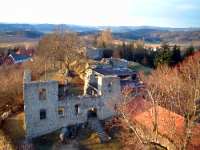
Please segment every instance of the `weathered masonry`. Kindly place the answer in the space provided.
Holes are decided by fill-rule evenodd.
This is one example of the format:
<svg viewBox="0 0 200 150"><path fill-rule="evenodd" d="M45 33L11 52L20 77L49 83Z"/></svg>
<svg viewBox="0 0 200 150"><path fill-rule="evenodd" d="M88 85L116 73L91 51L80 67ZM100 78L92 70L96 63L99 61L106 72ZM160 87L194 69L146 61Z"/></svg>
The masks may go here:
<svg viewBox="0 0 200 150"><path fill-rule="evenodd" d="M93 66L88 69L85 76L84 83L84 94L80 96L71 96L67 95L66 85L60 85L58 81L53 81L49 80L45 81L31 81L31 72L26 71L24 75L24 104L26 132L26 138L32 138L46 134L54 131L58 129L67 127L73 125L79 124L87 122L92 112L99 120L103 120L111 117L116 114L115 110L121 98L121 91L123 87L127 85L133 88L141 87L138 83L137 77L137 73L129 69L127 62L120 60L109 60L109 64L97 66Z"/></svg>
<svg viewBox="0 0 200 150"><path fill-rule="evenodd" d="M59 94L63 92L63 88L59 88L59 83L56 81L31 81L31 72L25 72L24 77L24 99L25 109L24 107L25 115L26 137L30 139L39 136L52 132L63 127L67 127L67 126L87 122L89 112L95 111L98 119L102 120L111 117L115 114L115 108L120 99L121 88L120 85L120 80L117 76L113 76L107 75L106 76L100 75L97 78L98 86L97 88L98 94L94 95L90 95L86 94L82 96L78 96L70 97L65 95L61 98Z"/></svg>

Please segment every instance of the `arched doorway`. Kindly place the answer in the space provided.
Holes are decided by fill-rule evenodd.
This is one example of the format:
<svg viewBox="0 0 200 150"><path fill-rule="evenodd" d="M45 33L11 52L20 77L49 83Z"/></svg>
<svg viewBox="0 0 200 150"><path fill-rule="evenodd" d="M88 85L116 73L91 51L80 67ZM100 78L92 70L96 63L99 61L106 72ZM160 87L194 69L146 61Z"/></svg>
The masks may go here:
<svg viewBox="0 0 200 150"><path fill-rule="evenodd" d="M95 108L91 108L89 109L87 114L88 118L97 118L97 109Z"/></svg>

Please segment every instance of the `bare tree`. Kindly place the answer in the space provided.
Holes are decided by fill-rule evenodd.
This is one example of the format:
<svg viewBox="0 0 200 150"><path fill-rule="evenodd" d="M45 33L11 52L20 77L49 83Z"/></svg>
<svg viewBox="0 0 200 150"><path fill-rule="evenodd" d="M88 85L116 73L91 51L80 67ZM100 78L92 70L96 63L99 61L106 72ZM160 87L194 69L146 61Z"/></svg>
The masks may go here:
<svg viewBox="0 0 200 150"><path fill-rule="evenodd" d="M183 132L182 136L180 138L180 143L181 149L187 149L190 143L194 133L193 129L195 126L195 122L198 118L197 112L199 111L197 105L196 101L200 99L200 71L199 56L199 52L197 54L191 57L175 68L173 69L166 67L160 68L151 75L147 82L147 87L152 98L150 99L156 99L157 103L162 106L173 112L177 113L184 117L184 121Z"/></svg>
<svg viewBox="0 0 200 150"><path fill-rule="evenodd" d="M101 47L105 48L111 45L112 43L112 35L111 30L107 29L108 30L105 30L99 33L98 37L97 35L96 43L97 47Z"/></svg>
<svg viewBox="0 0 200 150"><path fill-rule="evenodd" d="M62 69L62 65L65 64L65 68L66 67L69 69L71 63L75 60L76 60L78 55L80 55L79 52L78 52L81 46L81 43L79 38L76 33L64 31L62 30L56 30L54 33L50 34L49 34L43 38L41 40L39 43L38 50L38 54L45 57L53 62L60 62L60 69Z"/></svg>
<svg viewBox="0 0 200 150"><path fill-rule="evenodd" d="M10 109L10 106L15 104L19 104L21 105L23 103L22 98L22 70L18 68L15 66L8 66L10 67L0 68L0 81L1 79L0 86L0 112L2 108L3 109Z"/></svg>
<svg viewBox="0 0 200 150"><path fill-rule="evenodd" d="M154 71L149 77L143 76L143 79L146 84L146 88L147 94L146 98L152 107L151 114L152 121L150 126L154 129L150 135L155 142L159 139L159 134L165 134L166 130L170 139L173 139L173 143L177 149L187 150L192 144L192 140L200 135L199 130L195 130L196 126L196 122L199 118L199 110L200 86L200 69L199 58L200 54L198 52L196 55L192 56L178 66L174 68L170 68L166 66L163 66ZM133 96L132 98L123 98L119 111L122 115L123 124L126 124L129 128L133 130L136 138L144 144L150 142L146 137L140 135L138 131L137 120L134 124L133 113L138 110L131 103L136 100ZM165 118L159 119L159 118L163 117L161 113L162 107L166 114L169 114ZM145 129L142 129L143 133L150 134ZM179 118L179 123L176 119L177 115ZM137 100L136 104L140 102ZM164 133L158 133L162 131ZM183 118L181 121L180 118Z"/></svg>

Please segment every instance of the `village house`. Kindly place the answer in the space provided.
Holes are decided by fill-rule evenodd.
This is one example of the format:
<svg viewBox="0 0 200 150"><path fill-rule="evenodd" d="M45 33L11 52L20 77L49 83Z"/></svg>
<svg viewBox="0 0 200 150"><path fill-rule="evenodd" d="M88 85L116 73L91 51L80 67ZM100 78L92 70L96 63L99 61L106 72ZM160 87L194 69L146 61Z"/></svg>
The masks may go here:
<svg viewBox="0 0 200 150"><path fill-rule="evenodd" d="M156 108L155 108L151 102L146 100L141 97L136 97L135 99L128 104L128 108L127 112L131 117L132 121L137 124L137 130L139 134L143 137L144 137L144 141L151 141L152 143L156 143L170 150L175 150L180 149L181 144L182 144L185 137L184 134L184 117L161 106L156 106ZM195 150L200 149L200 140L199 136L200 132L200 124L198 123L194 123L194 127L192 128L191 135L191 142L189 145L189 150ZM155 109L156 109L157 115L158 135L155 134L154 129L153 123L155 119L154 116Z"/></svg>
<svg viewBox="0 0 200 150"><path fill-rule="evenodd" d="M4 63L8 65L15 64L19 64L32 60L32 57L22 54L12 53L10 54L5 58Z"/></svg>
<svg viewBox="0 0 200 150"><path fill-rule="evenodd" d="M35 51L35 49L31 48L26 48L28 49L22 48L17 48L13 50L10 51L12 52L8 52L8 54L1 55L0 58L0 65L6 64L5 65L19 64L29 61L33 60L32 59L32 57Z"/></svg>

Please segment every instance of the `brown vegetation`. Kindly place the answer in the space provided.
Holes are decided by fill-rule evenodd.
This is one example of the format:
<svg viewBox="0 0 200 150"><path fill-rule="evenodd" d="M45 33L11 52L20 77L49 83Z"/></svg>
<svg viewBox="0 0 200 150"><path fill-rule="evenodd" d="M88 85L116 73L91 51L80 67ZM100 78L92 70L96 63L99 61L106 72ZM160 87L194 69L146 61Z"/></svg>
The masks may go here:
<svg viewBox="0 0 200 150"><path fill-rule="evenodd" d="M45 64L49 64L53 66L55 69L55 65L58 63L60 64L59 69L64 73L68 72L69 71L74 71L80 75L84 73L85 72L85 68L87 61L87 59L81 54L80 50L82 45L81 43L82 43L79 37L76 33L63 31L59 30L51 34L46 35L39 43L38 50L38 52L37 52L39 56L43 56L46 60Z"/></svg>
<svg viewBox="0 0 200 150"><path fill-rule="evenodd" d="M0 130L0 150L14 150L13 144L12 143L10 139Z"/></svg>
<svg viewBox="0 0 200 150"><path fill-rule="evenodd" d="M99 34L96 38L96 45L97 47L106 48L110 46L111 46L112 42L113 38L112 40L112 35L111 30L107 29L108 30L105 30L99 33Z"/></svg>
<svg viewBox="0 0 200 150"><path fill-rule="evenodd" d="M174 68L170 68L165 66L160 67L149 76L147 77L144 76L143 79L145 81L147 93L146 100L140 104L141 100L136 99L131 96L129 96L132 91L126 90L121 107L119 107L119 110L122 115L122 123L125 128L131 130L133 132L126 132L126 135L123 134L129 142L133 142L136 138L143 145L150 142L149 139L150 138L155 142L159 141L159 135L165 136L170 139L177 149L182 149L184 150L194 148L195 146L199 147L200 142L197 137L200 135L198 126L195 122L199 120L199 112L200 82L200 68L199 59L200 53L197 53L191 56L181 64ZM138 127L138 121L145 126L145 128ZM141 136L140 131L141 131L151 137ZM133 103L138 105L130 105ZM140 112L144 110L147 112ZM149 134L149 128L151 132Z"/></svg>
<svg viewBox="0 0 200 150"><path fill-rule="evenodd" d="M34 79L38 79L45 71L45 67L43 65L45 60L38 57L34 57L34 62L29 62L19 66L14 65L10 66L4 66L0 68L0 92L0 115L3 111L7 111L11 109L13 109L11 110L18 109L14 107L23 106L23 88L22 90L23 82L23 73L24 69L30 69L33 73L33 77Z"/></svg>
<svg viewBox="0 0 200 150"><path fill-rule="evenodd" d="M148 79L147 85L149 94L156 105L160 105L166 108L171 111L179 114L184 117L184 128L182 136L180 139L181 148L183 149L187 149L190 143L194 133L192 131L195 126L195 122L198 118L198 111L197 102L200 97L200 70L199 57L200 53L198 52L190 57L181 64L173 69L167 67L163 67L154 72Z"/></svg>
<svg viewBox="0 0 200 150"><path fill-rule="evenodd" d="M10 106L20 105L23 104L22 99L22 79L23 73L21 69L14 66L9 66L11 67L1 68L0 69L0 89L0 111L7 110L11 107Z"/></svg>

